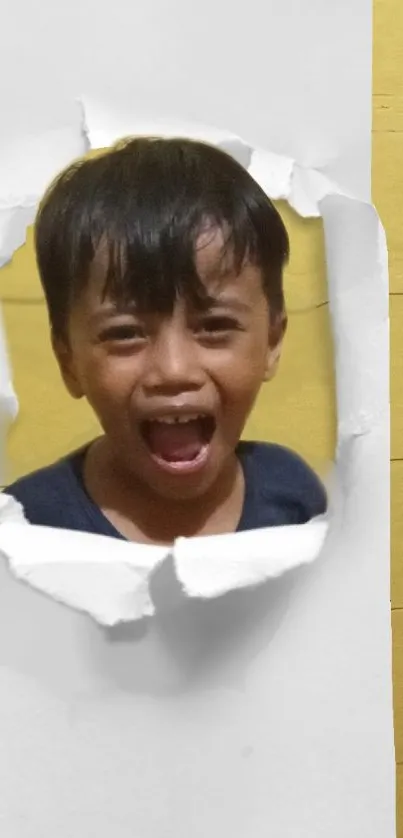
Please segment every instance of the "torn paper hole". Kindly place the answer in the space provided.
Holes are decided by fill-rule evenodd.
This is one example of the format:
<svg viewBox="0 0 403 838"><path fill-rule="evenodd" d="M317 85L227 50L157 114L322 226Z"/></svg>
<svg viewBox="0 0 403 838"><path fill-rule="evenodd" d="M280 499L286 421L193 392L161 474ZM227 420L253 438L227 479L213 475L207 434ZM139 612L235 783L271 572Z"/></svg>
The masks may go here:
<svg viewBox="0 0 403 838"><path fill-rule="evenodd" d="M192 539L180 539L170 548L142 545L84 533L29 525L21 520L21 510L16 508L12 498L3 495L7 500L0 512L0 552L5 557L14 576L58 601L88 614L101 624L110 626L151 615L155 611L149 589L152 574L167 561L173 560L179 587L190 597L205 598L217 597L233 589L248 588L276 577L295 567L314 561L322 549L327 532L327 521L318 519L302 526L272 528L253 532Z"/></svg>
<svg viewBox="0 0 403 838"><path fill-rule="evenodd" d="M14 575L62 602L91 614L100 623L110 625L150 614L153 610L149 587L152 576L168 562L173 565L179 587L186 596L217 597L228 591L257 585L299 566L316 560L321 554L331 520L328 516L297 527L276 528L200 539L179 539L172 548L154 548L86 534L61 531L11 523L0 525L0 547ZM329 301L334 336L344 335L346 313L362 302L361 286L372 295L372 305L383 307L386 292L387 258L383 229L373 208L344 194L320 172L302 167L295 161L249 145L247 141L230 133L206 126L117 112L86 97L81 97L83 124L75 149L103 148L128 135L185 136L216 144L234 154L272 199L284 199L304 217L323 215L328 268ZM338 440L371 430L387 408L383 390L380 398L382 362L372 372L362 369L361 358L375 338L385 350L388 328L386 320L373 331L372 322L360 341L336 341L338 404ZM357 225L370 224L374 245L364 266L357 261L354 248L345 245L352 221ZM0 232L0 252L10 259L16 237L7 238L3 228ZM55 143L49 148L49 175L60 152L55 137ZM342 275L354 266L355 282L345 289ZM30 186L30 200L38 201L43 190L42 177L40 188ZM345 236L342 267L336 257L341 234ZM350 398L351 389L358 394L352 404ZM346 227L349 206L352 213Z"/></svg>

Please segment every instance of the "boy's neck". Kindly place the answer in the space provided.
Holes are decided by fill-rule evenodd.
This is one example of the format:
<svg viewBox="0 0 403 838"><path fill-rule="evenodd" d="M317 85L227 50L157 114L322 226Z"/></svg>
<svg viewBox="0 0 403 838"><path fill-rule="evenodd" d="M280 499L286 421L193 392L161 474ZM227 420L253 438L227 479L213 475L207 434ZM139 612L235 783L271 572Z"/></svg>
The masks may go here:
<svg viewBox="0 0 403 838"><path fill-rule="evenodd" d="M178 536L190 537L235 532L242 513L245 488L242 468L235 454L228 463L228 467L208 494L187 503L176 501L169 502L165 498L154 495L132 479L109 447L106 438L102 437L91 445L87 451L84 466L84 481L89 494L113 526L127 539L143 543L162 544L172 544Z"/></svg>

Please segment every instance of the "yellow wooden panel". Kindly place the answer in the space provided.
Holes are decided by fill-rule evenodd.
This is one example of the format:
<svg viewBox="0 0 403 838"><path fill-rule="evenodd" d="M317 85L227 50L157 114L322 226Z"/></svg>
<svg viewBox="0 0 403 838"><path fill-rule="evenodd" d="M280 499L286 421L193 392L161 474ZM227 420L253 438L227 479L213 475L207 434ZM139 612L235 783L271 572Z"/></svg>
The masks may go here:
<svg viewBox="0 0 403 838"><path fill-rule="evenodd" d="M403 247L402 238L403 198L403 134L399 132L373 133L372 150L373 154L372 169L372 188L373 200L385 228L389 254L390 282L390 292L395 293L403 293Z"/></svg>
<svg viewBox="0 0 403 838"><path fill-rule="evenodd" d="M375 0L373 22L374 43L373 50L373 138L372 187L373 199L385 228L389 253L390 292L394 295L403 293L403 250L401 233L403 222L402 190L403 186L403 100L401 80L403 61L403 5L401 0ZM391 332L391 403L392 423L391 446L393 458L403 457L402 431L403 403L402 375L403 371L401 326L403 311L403 297L392 296L390 300ZM391 509L392 571L392 605L403 606L403 576L402 569L403 519L402 513L403 493L403 461L391 463L392 500ZM394 656L394 699L396 756L397 762L403 761L403 611L399 610L392 613ZM403 765L397 765L397 838L403 838Z"/></svg>
<svg viewBox="0 0 403 838"><path fill-rule="evenodd" d="M391 462L391 563L392 567L391 578L391 595L392 607L397 608L403 608L403 460Z"/></svg>
<svg viewBox="0 0 403 838"><path fill-rule="evenodd" d="M33 245L33 228L28 228L26 240L26 244L18 249L14 255L12 261L3 267L0 271L0 295L3 301L23 301L27 302L34 301L38 301L43 299L43 294L36 267Z"/></svg>
<svg viewBox="0 0 403 838"><path fill-rule="evenodd" d="M403 96L396 93L373 93L373 134L390 132L394 133L403 131ZM395 69L396 73L400 73L401 65L396 64ZM401 47L401 53L400 62L403 63L403 50Z"/></svg>
<svg viewBox="0 0 403 838"><path fill-rule="evenodd" d="M402 239L403 205L402 201L403 189L403 98L402 78L403 56L403 3L399 0L375 0L374 5L373 31L374 35L373 58L373 163L372 171L373 185L373 199L385 227L388 241L390 268L390 291L403 293L403 250Z"/></svg>
<svg viewBox="0 0 403 838"><path fill-rule="evenodd" d="M402 93L401 80L401 69L403 65L403 6L400 0L374 0L373 9L373 91L375 96L386 95L398 100ZM394 130L398 126L394 124ZM376 98L374 103L376 107Z"/></svg>
<svg viewBox="0 0 403 838"><path fill-rule="evenodd" d="M287 445L296 450L321 472L325 471L334 454L336 429L331 339L330 335L328 309L324 307L304 314L291 316L281 365L277 378L262 389L256 408L246 428L246 435L252 438L268 439Z"/></svg>
<svg viewBox="0 0 403 838"><path fill-rule="evenodd" d="M8 455L10 470L8 479L12 479L35 468L48 463L97 434L97 425L84 401L77 402L68 396L61 381L56 363L53 358L49 341L46 309L43 302L32 304L20 302L16 304L4 304L3 310L13 369L14 385L20 401L20 413L10 432L8 448Z"/></svg>
<svg viewBox="0 0 403 838"><path fill-rule="evenodd" d="M390 380L391 396L391 455L392 459L403 458L403 296L390 296L390 332L391 354L390 366L391 374ZM403 135L402 137L402 158L403 156Z"/></svg>
<svg viewBox="0 0 403 838"><path fill-rule="evenodd" d="M393 676L394 698L394 716L396 763L403 763L403 609L392 610L393 653Z"/></svg>
<svg viewBox="0 0 403 838"><path fill-rule="evenodd" d="M285 271L285 281L284 281L287 306L289 313L300 313L327 301L327 288L324 233L322 219L303 219L285 202L275 202L289 233L291 248L290 262Z"/></svg>

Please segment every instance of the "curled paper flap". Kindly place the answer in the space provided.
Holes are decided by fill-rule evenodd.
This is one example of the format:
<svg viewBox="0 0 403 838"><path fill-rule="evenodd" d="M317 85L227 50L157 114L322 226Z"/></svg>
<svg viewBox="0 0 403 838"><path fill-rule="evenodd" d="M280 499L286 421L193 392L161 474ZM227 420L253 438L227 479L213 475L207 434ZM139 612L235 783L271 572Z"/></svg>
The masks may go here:
<svg viewBox="0 0 403 838"><path fill-rule="evenodd" d="M264 530L247 531L224 536L220 535L208 538L177 539L172 556L177 579L182 589L189 597L217 597L235 589L251 587L265 582L301 565L309 564L317 558L323 547L328 530L328 522L322 517L301 525L268 528Z"/></svg>
<svg viewBox="0 0 403 838"><path fill-rule="evenodd" d="M42 134L14 138L0 147L0 182L1 186L0 207L0 267L4 266L11 258L13 253L25 242L27 227L32 224L35 218L38 202L52 178L75 158L83 155L88 149L86 136L83 130L79 131L75 128L67 126L60 129L47 131Z"/></svg>
<svg viewBox="0 0 403 838"><path fill-rule="evenodd" d="M18 401L12 384L11 375L11 370L7 350L3 316L0 309L0 413L2 425L2 431L4 434L4 423L7 424L15 419L18 413Z"/></svg>
<svg viewBox="0 0 403 838"><path fill-rule="evenodd" d="M0 437L1 441L0 460L0 485L4 484L6 479L5 468L6 459L5 442L10 425L16 418L18 414L18 401L13 387L11 371L8 356L6 344L6 339L2 312L0 311ZM0 521L1 519L1 505L0 507Z"/></svg>
<svg viewBox="0 0 403 838"><path fill-rule="evenodd" d="M266 194L270 196L273 200L287 199L290 192L294 162L292 159L284 157L278 155L262 149L252 149L250 164L248 169L249 173L260 186Z"/></svg>
<svg viewBox="0 0 403 838"><path fill-rule="evenodd" d="M329 306L332 317L335 359L338 414L338 443L351 436L356 437L371 432L389 413L389 381L385 371L385 361L388 357L389 347L388 281L388 258L385 233L373 206L338 194L330 194L321 198L319 203L324 222L327 259Z"/></svg>
<svg viewBox="0 0 403 838"><path fill-rule="evenodd" d="M78 99L83 115L83 125L89 146L93 149L106 148L125 137L133 135L142 136L186 137L190 139L200 140L217 145L238 142L242 144L242 140L233 133L200 123L190 122L184 120L147 114L143 112L139 113L134 105L131 112L115 108L111 109L93 98L83 95Z"/></svg>
<svg viewBox="0 0 403 838"><path fill-rule="evenodd" d="M7 559L10 569L15 577L60 602L87 613L102 625L113 625L121 622L136 620L153 613L154 609L148 593L148 580L152 571L167 554L167 548L141 545L86 533L20 524L10 520L0 526L0 552Z"/></svg>
<svg viewBox="0 0 403 838"><path fill-rule="evenodd" d="M249 587L264 582L298 566L313 561L322 549L328 526L325 519L318 519L301 526L281 527L230 535L177 540L172 548L138 544L80 532L35 526L24 523L20 505L3 493L0 512L0 552L5 557L14 576L60 602L88 614L101 624L110 626L118 623L136 620L155 613L155 603L149 588L154 572L168 562L173 562L179 584L188 596L200 598L217 597L235 588Z"/></svg>
<svg viewBox="0 0 403 838"><path fill-rule="evenodd" d="M273 153L268 150L251 146L247 140L232 133L209 125L177 119L158 117L136 112L134 107L132 113L111 109L91 97L82 96L78 101L82 108L83 116L83 127L89 147L93 149L108 147L124 137L137 136L185 137L198 140L218 146L229 153L242 164L271 199L276 200L285 199L302 217L317 217L321 215L318 203L326 194L341 194L339 188L320 172L300 166L295 160Z"/></svg>
<svg viewBox="0 0 403 838"><path fill-rule="evenodd" d="M29 524L25 516L22 505L13 497L4 493L0 493L0 526L4 524L11 523L24 524L29 527Z"/></svg>

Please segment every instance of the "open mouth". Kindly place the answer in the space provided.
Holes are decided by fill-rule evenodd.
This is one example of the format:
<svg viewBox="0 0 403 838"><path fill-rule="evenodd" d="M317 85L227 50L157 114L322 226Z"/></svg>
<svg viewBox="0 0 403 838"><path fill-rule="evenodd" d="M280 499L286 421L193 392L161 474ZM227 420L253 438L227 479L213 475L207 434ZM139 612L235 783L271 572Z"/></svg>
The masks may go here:
<svg viewBox="0 0 403 838"><path fill-rule="evenodd" d="M144 440L153 458L161 465L165 466L170 470L189 470L203 464L207 456L216 425L214 416L201 414L166 417L156 420L147 420L142 423L141 430Z"/></svg>

